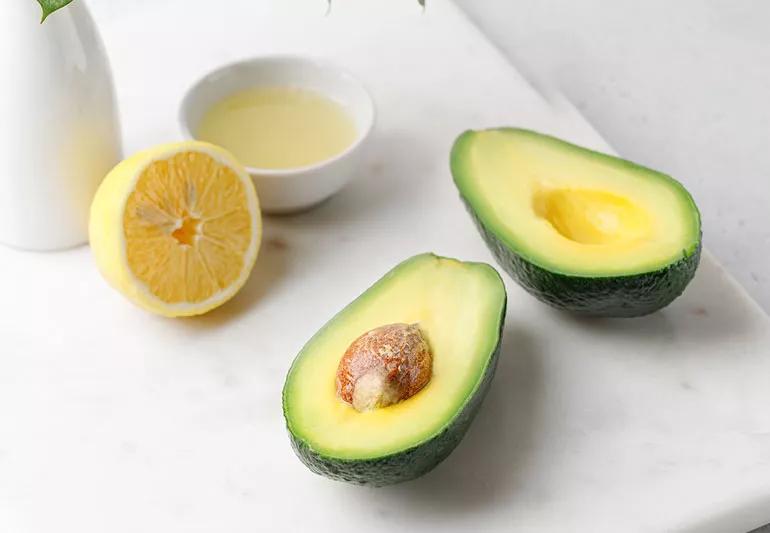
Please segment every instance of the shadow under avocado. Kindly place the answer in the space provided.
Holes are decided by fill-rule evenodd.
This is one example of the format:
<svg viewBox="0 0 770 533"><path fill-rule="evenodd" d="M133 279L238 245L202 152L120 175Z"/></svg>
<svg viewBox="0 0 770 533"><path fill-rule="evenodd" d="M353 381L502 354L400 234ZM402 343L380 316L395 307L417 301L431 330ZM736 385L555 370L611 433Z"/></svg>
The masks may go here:
<svg viewBox="0 0 770 533"><path fill-rule="evenodd" d="M433 513L445 516L449 513L463 513L479 506L492 505L527 481L530 471L528 461L532 451L537 445L538 399L542 393L543 379L539 353L535 342L524 330L508 325L504 331L504 340L496 374L489 392L467 434L452 454L431 472L416 480L394 486L369 490L353 489L356 493L348 496L362 500L360 505L372 505L384 510L397 509L401 512L418 514L424 518Z"/></svg>
<svg viewBox="0 0 770 533"><path fill-rule="evenodd" d="M753 333L758 326L750 306L743 295L731 286L733 282L727 279L724 270L708 255L704 255L694 278L682 295L668 306L654 313L639 318L603 318L583 317L554 309L549 312L556 327L577 327L607 339L615 338L640 342L678 343L688 346L696 346L715 342L734 343ZM661 354L671 352L667 350Z"/></svg>

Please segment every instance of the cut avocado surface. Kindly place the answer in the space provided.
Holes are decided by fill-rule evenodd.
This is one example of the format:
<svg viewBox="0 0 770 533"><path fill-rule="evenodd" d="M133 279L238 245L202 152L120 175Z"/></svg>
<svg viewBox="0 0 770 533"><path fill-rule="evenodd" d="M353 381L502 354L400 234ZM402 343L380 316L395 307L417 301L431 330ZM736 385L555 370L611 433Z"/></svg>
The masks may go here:
<svg viewBox="0 0 770 533"><path fill-rule="evenodd" d="M428 471L445 458L461 440L487 391L495 369L500 345L506 305L506 290L498 273L487 264L462 262L425 253L414 257L398 265L331 320L307 343L296 358L288 374L283 393L283 409L292 444L298 456L312 471L335 479L367 485L385 485L413 479ZM389 324L415 324L426 339L432 353L432 375L429 382L413 396L389 406L360 412L339 397L335 382L338 366L348 347L364 333Z"/></svg>
<svg viewBox="0 0 770 533"><path fill-rule="evenodd" d="M465 132L456 141L451 153L451 170L459 192L487 244L503 268L530 293L554 307L588 315L625 317L643 315L664 307L680 295L694 275L699 261L701 246L701 226L699 212L691 196L681 184L669 176L619 158L592 151L543 134L521 129L501 128Z"/></svg>

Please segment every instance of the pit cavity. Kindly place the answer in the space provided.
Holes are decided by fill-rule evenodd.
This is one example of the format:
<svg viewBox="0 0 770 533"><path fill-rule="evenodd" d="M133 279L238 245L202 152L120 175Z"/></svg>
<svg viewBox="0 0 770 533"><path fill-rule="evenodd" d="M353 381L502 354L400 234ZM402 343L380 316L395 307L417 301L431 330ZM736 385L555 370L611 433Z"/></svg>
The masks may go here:
<svg viewBox="0 0 770 533"><path fill-rule="evenodd" d="M604 191L587 189L541 189L534 194L533 207L536 215L550 223L557 232L569 240L586 245L606 245L627 243L643 238L651 232L651 220L647 211L626 197Z"/></svg>

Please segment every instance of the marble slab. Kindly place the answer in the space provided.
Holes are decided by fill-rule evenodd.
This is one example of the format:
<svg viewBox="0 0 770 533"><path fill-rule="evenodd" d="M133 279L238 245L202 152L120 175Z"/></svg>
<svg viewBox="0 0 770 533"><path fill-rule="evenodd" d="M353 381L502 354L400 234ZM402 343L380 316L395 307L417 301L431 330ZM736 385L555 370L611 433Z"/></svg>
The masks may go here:
<svg viewBox="0 0 770 533"><path fill-rule="evenodd" d="M566 104L537 94L450 2L434 0L424 12L409 0L335 1L329 16L322 0L212 3L201 0L137 0L131 4L96 0L89 3L102 28L115 71L127 151L177 138L176 105L188 84L220 63L256 54L298 53L330 58L358 74L370 86L380 111L372 148L358 179L332 200L301 216L266 219L265 244L250 282L230 304L204 317L173 321L146 314L109 289L97 273L86 247L56 254L30 254L0 247L0 332L0 531L18 533L76 532L80 533L309 531L588 531L592 532L745 531L770 519L770 321L708 254L688 292L663 312L638 320L582 320L549 310L508 281L509 307L499 368L492 390L468 435L451 457L421 480L383 489L366 489L329 481L308 472L292 454L284 428L279 398L286 370L305 341L337 311L402 258L425 251L472 260L492 261L459 201L447 168L448 148L462 129L512 123L549 132L587 145L607 148L600 137Z"/></svg>

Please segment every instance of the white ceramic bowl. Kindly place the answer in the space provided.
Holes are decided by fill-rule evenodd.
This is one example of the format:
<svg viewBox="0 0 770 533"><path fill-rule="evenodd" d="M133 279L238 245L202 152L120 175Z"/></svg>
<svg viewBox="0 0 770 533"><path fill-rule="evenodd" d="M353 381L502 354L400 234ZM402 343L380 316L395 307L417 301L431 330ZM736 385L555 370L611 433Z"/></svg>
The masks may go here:
<svg viewBox="0 0 770 533"><path fill-rule="evenodd" d="M270 213L291 213L309 208L333 195L352 179L359 167L363 147L374 124L375 110L371 96L359 81L346 72L323 61L291 56L268 56L243 61L224 66L204 77L191 87L183 100L180 111L181 131L186 138L195 139L198 126L206 111L215 103L240 90L265 86L288 86L314 90L336 101L348 112L356 127L358 135L354 143L339 155L312 165L291 169L267 169L247 167L255 182L263 211Z"/></svg>

